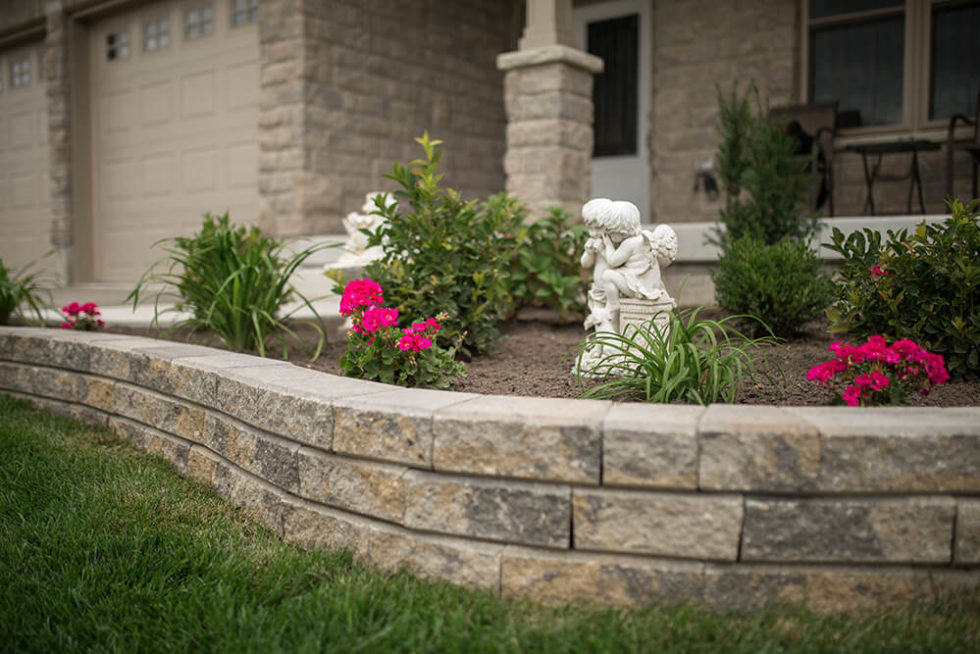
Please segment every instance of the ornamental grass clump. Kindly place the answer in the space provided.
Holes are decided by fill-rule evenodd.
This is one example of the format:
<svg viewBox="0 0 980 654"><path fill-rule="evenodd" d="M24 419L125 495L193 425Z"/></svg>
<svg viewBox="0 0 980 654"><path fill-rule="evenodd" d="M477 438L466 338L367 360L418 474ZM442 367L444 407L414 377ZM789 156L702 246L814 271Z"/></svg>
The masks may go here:
<svg viewBox="0 0 980 654"><path fill-rule="evenodd" d="M914 342L906 339L899 340L889 345L882 335L874 335L863 344L855 346L844 342L835 342L827 348L836 358L813 367L808 371L807 379L826 386L835 393L833 403L854 406L902 405L907 404L908 395L914 391L925 397L933 387L945 383L949 378L943 357L927 351Z"/></svg>
<svg viewBox="0 0 980 654"><path fill-rule="evenodd" d="M890 340L908 339L943 357L950 375L955 378L980 379L980 213L976 199L968 205L950 199L951 216L941 223L929 224L924 221L911 233L906 230L888 231L884 243L879 232L868 229L845 236L838 228L833 230L831 242L823 245L843 256L836 288L836 302L827 312L830 333L849 333L859 338L880 334Z"/></svg>
<svg viewBox="0 0 980 654"><path fill-rule="evenodd" d="M18 270L6 267L0 258L0 325L7 325L11 315L16 315L25 322L35 322L40 325L44 324L44 308L51 304L51 294L47 289L41 271L31 271L36 262L30 263Z"/></svg>
<svg viewBox="0 0 980 654"><path fill-rule="evenodd" d="M218 218L206 212L200 232L192 237L177 237L159 241L168 256L154 263L143 275L129 296L135 309L141 294L156 286L152 326L157 327L162 313L188 311L190 315L177 321L171 328L185 327L215 335L228 347L241 351L256 351L264 357L270 341L278 340L282 344L284 356L288 358L290 340L299 345L315 360L327 340L317 312L308 299L289 284L290 277L305 260L317 251L331 245L311 246L294 253L287 253L283 241L262 234L258 227L231 226L227 212ZM286 322L292 314L280 315L284 305L294 297L310 310L316 320L296 321L314 328L319 337L314 348L308 348ZM160 299L166 292L180 297L174 307L159 310ZM167 265L165 272L160 270L162 263Z"/></svg>
<svg viewBox="0 0 980 654"><path fill-rule="evenodd" d="M458 383L465 374L465 368L454 360L461 336L449 350L436 346L436 339L448 315L443 312L405 328L398 328L399 309L381 307L384 300L382 287L370 279L359 279L349 282L343 291L339 312L353 323L347 335L349 345L339 361L346 375L403 386L448 389Z"/></svg>
<svg viewBox="0 0 980 654"><path fill-rule="evenodd" d="M782 376L782 371L764 356L753 352L758 347L775 345L777 341L773 335L751 338L729 324L747 316L729 316L718 321L697 319L701 307L677 312L668 312L669 321L662 333L653 320L640 326L628 325L624 334L598 331L579 348L576 370L581 371L586 352L600 346L602 354L591 374L579 372L579 382L599 376L601 382L581 393L583 398L634 400L662 403L681 402L705 405L716 402L735 403L745 382L760 377L775 385L774 375Z"/></svg>

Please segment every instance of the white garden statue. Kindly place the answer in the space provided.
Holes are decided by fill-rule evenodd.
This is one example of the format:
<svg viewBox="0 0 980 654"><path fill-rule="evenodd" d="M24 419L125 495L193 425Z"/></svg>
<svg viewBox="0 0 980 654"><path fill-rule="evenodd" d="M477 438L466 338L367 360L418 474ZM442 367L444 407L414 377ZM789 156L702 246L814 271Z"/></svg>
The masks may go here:
<svg viewBox="0 0 980 654"><path fill-rule="evenodd" d="M630 202L599 198L588 201L582 208L583 219L590 232L581 261L583 267L593 269L592 281L588 294L589 313L584 324L586 329L594 328L596 332L624 333L628 325L639 325L654 320L662 335L666 335L670 312L676 305L661 280L661 269L671 264L676 257L678 244L676 233L668 225L659 225L652 231L642 230L639 209ZM592 371L605 354L595 343L582 357L578 372Z"/></svg>
<svg viewBox="0 0 980 654"><path fill-rule="evenodd" d="M350 212L343 220L343 224L348 235L348 239L344 246L345 253L339 258L338 263L343 266L364 266L379 258L383 255L382 248L378 246L368 247L368 237L360 230L367 230L373 232L384 223L385 218L374 213L377 209L376 198L381 196L386 207L391 207L396 201L392 194L385 192L371 192L366 195L364 203L361 209L362 213Z"/></svg>

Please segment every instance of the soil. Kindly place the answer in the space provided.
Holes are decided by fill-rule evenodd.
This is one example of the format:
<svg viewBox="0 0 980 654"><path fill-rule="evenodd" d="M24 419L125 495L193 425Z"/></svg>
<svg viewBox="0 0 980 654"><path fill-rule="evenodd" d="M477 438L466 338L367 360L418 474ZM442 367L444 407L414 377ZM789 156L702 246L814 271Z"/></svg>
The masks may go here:
<svg viewBox="0 0 980 654"><path fill-rule="evenodd" d="M499 351L493 355L477 357L466 363L468 374L457 390L476 393L541 397L578 398L585 388L570 371L575 351L586 335L580 323L560 324L550 312L530 310L502 324ZM826 347L838 338L828 335L822 322L807 324L798 336L778 346L762 348L757 351L779 367L785 375L785 383L778 387L759 377L743 386L739 403L766 405L824 406L830 404L831 392L806 379L807 369L831 357ZM934 389L928 397L910 396L911 406L980 406L980 382L951 381ZM291 348L290 359L293 363L337 375L343 375L338 362L345 348L344 338L334 337L318 359L311 363L308 356ZM116 328L105 331L154 336L158 334L145 329ZM715 310L698 314L701 318L716 319L723 314ZM167 337L176 340L188 340L187 333L174 332ZM268 355L281 358L281 350L275 344ZM207 338L198 334L189 337L193 342L204 342ZM224 347L216 340L207 344L217 347ZM307 342L313 342L312 333L307 332Z"/></svg>

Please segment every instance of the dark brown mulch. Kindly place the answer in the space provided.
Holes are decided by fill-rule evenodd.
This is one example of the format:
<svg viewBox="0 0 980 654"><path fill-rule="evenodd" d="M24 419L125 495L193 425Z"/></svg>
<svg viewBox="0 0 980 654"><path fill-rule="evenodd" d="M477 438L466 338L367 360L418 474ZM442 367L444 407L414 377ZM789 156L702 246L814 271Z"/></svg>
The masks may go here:
<svg viewBox="0 0 980 654"><path fill-rule="evenodd" d="M579 323L559 325L549 313L531 311L503 324L499 352L491 356L483 356L466 363L468 374L459 390L478 393L525 396L573 398L579 397L583 388L570 371L575 349L586 335ZM832 396L829 392L806 379L807 369L831 357L826 347L838 338L827 335L821 322L808 325L799 336L777 347L763 348L760 352L782 369L786 384L775 386L760 378L744 387L739 403L777 405L828 405ZM926 398L913 397L910 403L914 406L980 406L980 382L953 381L938 387ZM298 351L291 351L290 360L297 364L334 374L343 374L338 362L345 348L343 337L333 337L318 360L312 363ZM120 328L112 331L134 334L153 335L147 330ZM706 318L717 319L721 314L713 312L699 314ZM275 345L269 355L281 357L281 350ZM184 340L186 334L176 333L169 338ZM200 343L202 336L196 335L190 339ZM210 345L222 347L216 340Z"/></svg>

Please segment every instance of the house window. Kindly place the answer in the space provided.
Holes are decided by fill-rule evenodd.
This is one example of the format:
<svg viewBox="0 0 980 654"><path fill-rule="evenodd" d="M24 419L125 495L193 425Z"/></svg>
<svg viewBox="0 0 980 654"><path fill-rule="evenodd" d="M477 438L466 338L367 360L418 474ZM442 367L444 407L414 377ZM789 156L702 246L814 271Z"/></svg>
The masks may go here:
<svg viewBox="0 0 980 654"><path fill-rule="evenodd" d="M25 57L24 59L13 61L10 66L10 80L11 88L19 88L29 85L31 80L30 59Z"/></svg>
<svg viewBox="0 0 980 654"><path fill-rule="evenodd" d="M188 40L192 40L212 34L213 28L213 12L211 6L207 5L188 10L185 15L185 35Z"/></svg>
<svg viewBox="0 0 980 654"><path fill-rule="evenodd" d="M169 22L167 18L161 18L157 20L145 23L143 27L144 47L144 51L153 51L165 47L169 44Z"/></svg>
<svg viewBox="0 0 980 654"><path fill-rule="evenodd" d="M980 77L980 0L809 0L807 33L808 95L811 102L839 101L838 127L875 127L912 129L939 124L955 113L973 114Z"/></svg>
<svg viewBox="0 0 980 654"><path fill-rule="evenodd" d="M234 28L240 26L257 21L258 11L259 0L232 0L231 5L231 23Z"/></svg>
<svg viewBox="0 0 980 654"><path fill-rule="evenodd" d="M633 155L637 152L637 126L639 44L638 35L639 16L635 15L589 23L587 27L587 52L604 59L604 71L595 76L593 89L594 115L594 157Z"/></svg>
<svg viewBox="0 0 980 654"><path fill-rule="evenodd" d="M124 31L109 33L106 37L106 59L112 61L128 57L129 53L129 43L128 32Z"/></svg>

